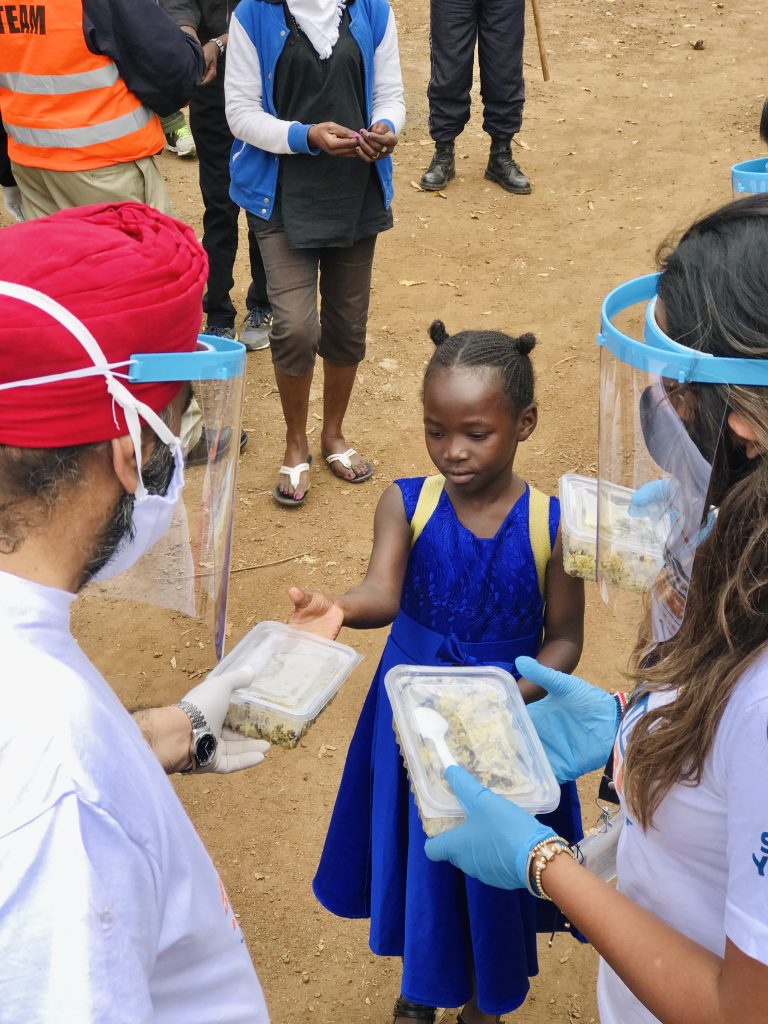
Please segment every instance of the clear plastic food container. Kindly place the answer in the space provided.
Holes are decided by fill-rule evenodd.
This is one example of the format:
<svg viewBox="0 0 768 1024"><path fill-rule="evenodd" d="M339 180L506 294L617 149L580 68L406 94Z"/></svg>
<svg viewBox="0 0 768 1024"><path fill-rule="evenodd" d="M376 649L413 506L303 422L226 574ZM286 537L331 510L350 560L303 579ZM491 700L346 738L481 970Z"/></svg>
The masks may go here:
<svg viewBox="0 0 768 1024"><path fill-rule="evenodd" d="M263 621L253 628L219 664L212 674L216 675L229 670L244 667L252 668L257 674L249 687L235 691L224 724L246 736L263 738L286 747L294 747L309 726L332 700L342 683L363 658L349 646L324 639L278 622Z"/></svg>
<svg viewBox="0 0 768 1024"><path fill-rule="evenodd" d="M603 487L604 502L601 511L601 574L607 583L635 592L643 592L664 564L663 537L670 532L666 520L657 525L646 517L629 515L629 504L634 492L631 488L605 483ZM594 581L597 575L598 484L597 479L570 473L560 477L559 487L564 568L567 573Z"/></svg>
<svg viewBox="0 0 768 1024"><path fill-rule="evenodd" d="M455 761L485 785L535 814L556 809L560 799L559 786L520 694L517 683L509 673L494 667L448 667L396 666L385 675L385 686L393 711L395 729L425 833L431 837L455 826L466 818L461 805L444 780L446 767Z"/></svg>

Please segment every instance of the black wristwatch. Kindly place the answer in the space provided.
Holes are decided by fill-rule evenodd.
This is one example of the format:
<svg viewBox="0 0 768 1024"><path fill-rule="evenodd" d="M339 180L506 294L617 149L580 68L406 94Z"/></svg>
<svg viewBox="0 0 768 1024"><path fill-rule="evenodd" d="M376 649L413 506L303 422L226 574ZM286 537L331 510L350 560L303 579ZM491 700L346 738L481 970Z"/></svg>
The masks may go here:
<svg viewBox="0 0 768 1024"><path fill-rule="evenodd" d="M181 770L180 774L189 774L210 765L215 756L218 743L217 737L212 733L203 713L197 706L190 702L182 700L175 705L185 712L190 720L192 727L191 764L186 768Z"/></svg>

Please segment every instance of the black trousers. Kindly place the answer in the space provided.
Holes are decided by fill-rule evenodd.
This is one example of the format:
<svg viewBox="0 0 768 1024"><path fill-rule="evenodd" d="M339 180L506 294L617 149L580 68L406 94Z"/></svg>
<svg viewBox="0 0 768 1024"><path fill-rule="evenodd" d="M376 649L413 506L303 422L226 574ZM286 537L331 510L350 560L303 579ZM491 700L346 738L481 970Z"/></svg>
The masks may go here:
<svg viewBox="0 0 768 1024"><path fill-rule="evenodd" d="M203 306L210 326L233 327L237 313L229 294L234 286L233 270L238 244L238 223L240 208L229 198L229 157L233 139L225 117L224 78L225 66L221 60L216 79L209 85L197 88L190 101L190 125L197 149L200 187L204 204L203 231L203 245L209 258L209 273ZM249 229L248 237L251 280L246 301L248 309L268 302L265 273L256 239Z"/></svg>
<svg viewBox="0 0 768 1024"><path fill-rule="evenodd" d="M480 72L480 82L484 113L483 128L491 136L509 139L520 130L525 96L523 72L523 48L525 25L525 0L431 0L430 40L431 44L431 75L428 90L430 117L430 133L435 142L451 141L460 134L470 117L470 92L472 84L475 46L477 40Z"/></svg>

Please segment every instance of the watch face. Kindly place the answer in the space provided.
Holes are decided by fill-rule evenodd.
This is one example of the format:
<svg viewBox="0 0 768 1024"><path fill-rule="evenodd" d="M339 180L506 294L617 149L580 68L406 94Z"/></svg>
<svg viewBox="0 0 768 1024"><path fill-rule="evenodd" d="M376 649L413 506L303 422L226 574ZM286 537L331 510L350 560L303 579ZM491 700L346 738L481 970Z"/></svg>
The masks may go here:
<svg viewBox="0 0 768 1024"><path fill-rule="evenodd" d="M211 762L216 752L217 746L217 741L215 736L211 733L204 733L197 741L195 751L195 757L199 767L205 767Z"/></svg>

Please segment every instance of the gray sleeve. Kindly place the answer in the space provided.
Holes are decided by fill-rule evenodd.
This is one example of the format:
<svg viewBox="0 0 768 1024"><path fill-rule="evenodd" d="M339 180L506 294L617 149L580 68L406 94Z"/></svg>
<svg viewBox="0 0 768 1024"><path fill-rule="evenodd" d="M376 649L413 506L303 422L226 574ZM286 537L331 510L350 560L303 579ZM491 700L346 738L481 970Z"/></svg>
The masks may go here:
<svg viewBox="0 0 768 1024"><path fill-rule="evenodd" d="M177 26L191 26L199 35L199 30L202 19L200 5L196 0L159 0L160 6L172 19Z"/></svg>

